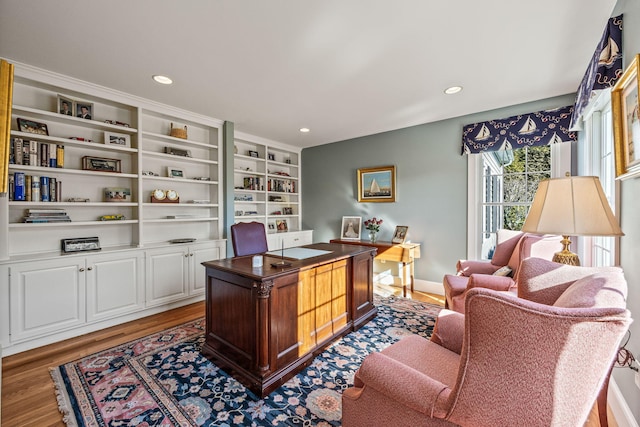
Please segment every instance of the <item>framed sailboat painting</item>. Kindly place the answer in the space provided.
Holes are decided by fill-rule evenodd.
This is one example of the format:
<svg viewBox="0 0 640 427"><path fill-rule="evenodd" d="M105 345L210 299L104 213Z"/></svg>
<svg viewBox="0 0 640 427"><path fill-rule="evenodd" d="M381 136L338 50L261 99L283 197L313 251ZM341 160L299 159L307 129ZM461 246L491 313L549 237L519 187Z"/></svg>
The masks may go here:
<svg viewBox="0 0 640 427"><path fill-rule="evenodd" d="M358 179L358 202L395 202L396 196L396 173L395 166L382 166L384 167L365 168L358 169L357 177Z"/></svg>
<svg viewBox="0 0 640 427"><path fill-rule="evenodd" d="M631 63L611 91L611 97L614 137L614 146L616 170L616 177L622 179L637 175L640 171L640 109L639 84L640 55L636 55Z"/></svg>

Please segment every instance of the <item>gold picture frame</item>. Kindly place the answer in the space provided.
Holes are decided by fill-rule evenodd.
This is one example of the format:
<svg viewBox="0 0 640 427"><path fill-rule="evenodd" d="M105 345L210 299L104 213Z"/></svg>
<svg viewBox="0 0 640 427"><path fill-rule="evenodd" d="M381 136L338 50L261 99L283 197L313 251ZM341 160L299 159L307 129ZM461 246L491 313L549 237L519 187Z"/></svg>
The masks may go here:
<svg viewBox="0 0 640 427"><path fill-rule="evenodd" d="M395 202L396 198L396 170L395 166L382 166L384 167L362 168L357 170L358 190L358 202Z"/></svg>
<svg viewBox="0 0 640 427"><path fill-rule="evenodd" d="M611 95L614 139L615 164L616 177L632 173L640 172L640 131L640 118L639 114L640 104L638 95L640 55L638 53L611 91Z"/></svg>

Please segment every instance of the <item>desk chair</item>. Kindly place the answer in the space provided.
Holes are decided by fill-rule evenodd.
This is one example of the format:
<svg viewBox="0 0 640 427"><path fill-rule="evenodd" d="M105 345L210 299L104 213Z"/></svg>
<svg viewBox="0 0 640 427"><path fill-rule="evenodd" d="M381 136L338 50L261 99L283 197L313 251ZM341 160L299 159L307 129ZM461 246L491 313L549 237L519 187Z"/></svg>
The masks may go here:
<svg viewBox="0 0 640 427"><path fill-rule="evenodd" d="M232 244L235 256L244 256L267 252L268 248L264 224L255 221L251 222L241 222L231 226L231 232Z"/></svg>

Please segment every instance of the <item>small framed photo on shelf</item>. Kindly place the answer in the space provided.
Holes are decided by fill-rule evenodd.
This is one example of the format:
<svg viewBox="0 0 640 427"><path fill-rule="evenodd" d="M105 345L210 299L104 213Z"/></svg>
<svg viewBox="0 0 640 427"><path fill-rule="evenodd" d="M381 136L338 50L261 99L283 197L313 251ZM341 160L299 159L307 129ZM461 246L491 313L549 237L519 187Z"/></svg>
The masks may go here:
<svg viewBox="0 0 640 427"><path fill-rule="evenodd" d="M292 215L293 213L293 208L291 207L283 207L282 210L282 214L285 215Z"/></svg>
<svg viewBox="0 0 640 427"><path fill-rule="evenodd" d="M47 124L37 122L30 120L19 118L17 118L18 129L22 132L31 133L40 135L44 135L49 136Z"/></svg>
<svg viewBox="0 0 640 427"><path fill-rule="evenodd" d="M275 154L273 153L268 153L268 160L273 161L275 161Z"/></svg>
<svg viewBox="0 0 640 427"><path fill-rule="evenodd" d="M121 173L121 161L118 159L103 158L87 156L82 157L82 166L83 170L87 170L105 172L110 172Z"/></svg>
<svg viewBox="0 0 640 427"><path fill-rule="evenodd" d="M82 101L75 101L75 111L76 117L91 120L93 113L93 103L86 102Z"/></svg>
<svg viewBox="0 0 640 427"><path fill-rule="evenodd" d="M131 145L130 135L112 132L104 131L104 143L106 144L115 145L123 147L130 147Z"/></svg>
<svg viewBox="0 0 640 427"><path fill-rule="evenodd" d="M256 151L250 150L247 152L248 156L252 157L257 158L259 157L259 153Z"/></svg>
<svg viewBox="0 0 640 427"><path fill-rule="evenodd" d="M287 220L285 219L279 219L275 221L277 232L286 232L288 231L288 227Z"/></svg>
<svg viewBox="0 0 640 427"><path fill-rule="evenodd" d="M69 116L73 116L74 106L74 100L66 97L62 95L58 95L58 103L57 101L58 109L58 113L64 115Z"/></svg>
<svg viewBox="0 0 640 427"><path fill-rule="evenodd" d="M392 240L392 244L393 243L401 244L405 242L406 237L408 229L408 226L396 226Z"/></svg>
<svg viewBox="0 0 640 427"><path fill-rule="evenodd" d="M273 231L275 231L276 227L275 222L269 222L268 225L268 230Z"/></svg>
<svg viewBox="0 0 640 427"><path fill-rule="evenodd" d="M63 253L70 253L88 251L97 251L101 249L98 237L89 237L85 238L79 238L61 239L61 249Z"/></svg>
<svg viewBox="0 0 640 427"><path fill-rule="evenodd" d="M109 187L104 189L104 201L109 202L131 202L131 188L113 187Z"/></svg>
<svg viewBox="0 0 640 427"><path fill-rule="evenodd" d="M178 168L169 166L168 168L167 166L167 176L171 178L186 178L183 169Z"/></svg>
<svg viewBox="0 0 640 427"><path fill-rule="evenodd" d="M360 240L361 231L362 219L361 217L353 216L343 216L342 220L341 233L341 239L346 240Z"/></svg>

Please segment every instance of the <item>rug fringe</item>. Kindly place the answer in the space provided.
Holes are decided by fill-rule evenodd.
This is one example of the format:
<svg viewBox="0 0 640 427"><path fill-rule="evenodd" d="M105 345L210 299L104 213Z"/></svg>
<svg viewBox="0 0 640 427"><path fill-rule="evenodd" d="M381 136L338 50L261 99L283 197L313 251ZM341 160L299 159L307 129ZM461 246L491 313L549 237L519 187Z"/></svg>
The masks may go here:
<svg viewBox="0 0 640 427"><path fill-rule="evenodd" d="M67 392L60 372L59 368L49 368L50 374L54 383L56 399L58 404L58 408L63 416L63 422L69 427L78 427L79 425L74 412Z"/></svg>

